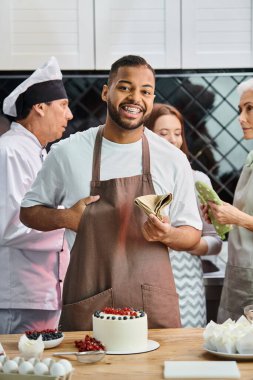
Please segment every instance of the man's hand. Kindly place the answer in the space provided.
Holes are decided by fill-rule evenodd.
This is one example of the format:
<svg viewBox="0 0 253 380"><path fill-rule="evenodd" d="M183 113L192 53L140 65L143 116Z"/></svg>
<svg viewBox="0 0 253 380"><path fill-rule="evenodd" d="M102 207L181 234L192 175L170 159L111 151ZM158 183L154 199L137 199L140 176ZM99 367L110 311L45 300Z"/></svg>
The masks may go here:
<svg viewBox="0 0 253 380"><path fill-rule="evenodd" d="M151 242L154 241L158 241L163 242L163 240L169 236L171 231L171 224L170 226L168 217L163 217L163 219L161 222L155 215L151 214L150 214L147 220L144 224L142 228L142 231L144 236L146 240Z"/></svg>
<svg viewBox="0 0 253 380"><path fill-rule="evenodd" d="M69 228L75 232L79 231L78 230L82 215L88 205L95 202L99 200L100 196L98 195L94 196L90 196L85 198L83 198L73 205L69 210L70 214L70 218L69 223L70 223Z"/></svg>
<svg viewBox="0 0 253 380"><path fill-rule="evenodd" d="M201 235L201 231L194 228L190 226L184 225L177 227L172 227L168 218L169 217L163 217L163 220L161 222L154 214L150 214L147 221L144 224L142 228L143 235L146 240L150 242L158 241L170 248L178 251L183 250L189 250L199 242Z"/></svg>
<svg viewBox="0 0 253 380"><path fill-rule="evenodd" d="M63 208L50 208L45 206L39 205L34 206L25 208L26 207L21 207L20 218L21 222L27 226L34 229L41 231L51 231L56 229L65 228L72 230L77 233L80 222L83 213L86 207L89 207L90 204L99 200L100 196L96 195L97 196L91 196L81 199L70 208L67 209Z"/></svg>

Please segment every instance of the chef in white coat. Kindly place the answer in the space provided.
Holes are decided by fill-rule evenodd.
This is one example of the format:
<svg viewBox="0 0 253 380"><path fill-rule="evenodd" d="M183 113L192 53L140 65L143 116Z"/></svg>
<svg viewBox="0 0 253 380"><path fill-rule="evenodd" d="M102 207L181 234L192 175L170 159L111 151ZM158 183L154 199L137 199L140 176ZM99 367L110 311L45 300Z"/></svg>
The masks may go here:
<svg viewBox="0 0 253 380"><path fill-rule="evenodd" d="M68 105L68 98L62 80L62 74L55 57L51 57L47 63L38 69L27 79L23 82L3 101L3 113L13 120L9 131L3 134L0 138L0 242L0 334L19 333L33 329L39 330L57 327L61 308L61 291L63 281L69 261L69 252L64 239L64 230L60 229L49 232L41 232L28 228L21 223L19 218L20 204L24 195L30 188L47 155L45 147L48 143L61 138L69 120L73 117Z"/></svg>
<svg viewBox="0 0 253 380"><path fill-rule="evenodd" d="M219 324L229 318L236 320L244 313L244 307L253 303L253 150L248 155L238 182L235 192L233 206L226 202L219 206L209 202L209 205L216 219L223 224L232 224L234 229L229 233L228 246L228 259L218 315ZM253 79L243 82L238 86L238 90L240 98L239 107L239 121L241 126L244 139L247 140L253 139Z"/></svg>

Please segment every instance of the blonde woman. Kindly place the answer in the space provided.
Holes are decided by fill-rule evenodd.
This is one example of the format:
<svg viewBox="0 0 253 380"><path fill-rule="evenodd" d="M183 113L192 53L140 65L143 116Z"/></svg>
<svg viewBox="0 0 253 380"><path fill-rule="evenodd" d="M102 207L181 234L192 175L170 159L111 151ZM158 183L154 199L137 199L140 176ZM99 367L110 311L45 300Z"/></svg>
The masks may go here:
<svg viewBox="0 0 253 380"><path fill-rule="evenodd" d="M233 205L224 202L223 205L218 206L210 202L208 202L216 219L223 224L232 224L234 229L229 233L228 246L228 259L220 304L218 314L218 322L222 322L229 318L236 320L243 314L245 305L253 304L253 204L253 149L248 155L235 191ZM253 139L253 78L241 83L238 87L238 92L240 97L239 108L239 120L242 130L244 139L249 140Z"/></svg>

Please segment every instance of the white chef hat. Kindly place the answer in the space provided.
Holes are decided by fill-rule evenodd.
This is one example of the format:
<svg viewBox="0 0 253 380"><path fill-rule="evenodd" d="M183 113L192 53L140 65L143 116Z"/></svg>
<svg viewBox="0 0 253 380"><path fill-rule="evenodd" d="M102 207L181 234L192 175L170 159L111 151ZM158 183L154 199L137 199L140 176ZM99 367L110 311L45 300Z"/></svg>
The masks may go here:
<svg viewBox="0 0 253 380"><path fill-rule="evenodd" d="M9 96L4 99L3 106L3 113L15 117L22 115L23 105L30 107L39 103L49 102L55 100L68 98L62 80L62 74L56 58L52 56L44 65L40 67L29 77L11 92Z"/></svg>

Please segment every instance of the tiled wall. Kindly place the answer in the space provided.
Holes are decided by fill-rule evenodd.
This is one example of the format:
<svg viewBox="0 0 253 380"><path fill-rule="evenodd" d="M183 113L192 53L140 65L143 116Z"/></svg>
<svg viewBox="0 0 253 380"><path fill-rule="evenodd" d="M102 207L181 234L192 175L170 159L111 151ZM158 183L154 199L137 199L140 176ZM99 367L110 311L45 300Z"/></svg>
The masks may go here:
<svg viewBox="0 0 253 380"><path fill-rule="evenodd" d="M242 134L237 118L238 114L238 96L236 92L236 85L253 74L249 72L222 72L217 70L213 72L157 72L156 102L167 102L177 107L184 115L187 139L191 156L192 167L208 174L215 189L223 200L231 202L235 186L244 161L249 150L253 149L253 141L243 141ZM106 105L102 102L100 94L103 85L107 79L107 73L66 73L64 75L64 81L70 101L70 106L74 116L64 136L95 126L104 122L106 113ZM1 106L4 98L23 80L27 77L28 73L0 73L0 102Z"/></svg>

